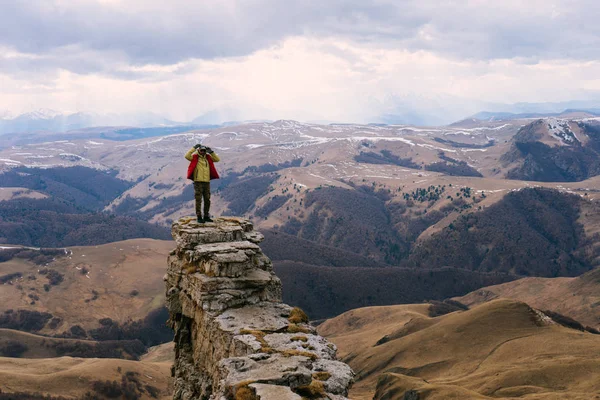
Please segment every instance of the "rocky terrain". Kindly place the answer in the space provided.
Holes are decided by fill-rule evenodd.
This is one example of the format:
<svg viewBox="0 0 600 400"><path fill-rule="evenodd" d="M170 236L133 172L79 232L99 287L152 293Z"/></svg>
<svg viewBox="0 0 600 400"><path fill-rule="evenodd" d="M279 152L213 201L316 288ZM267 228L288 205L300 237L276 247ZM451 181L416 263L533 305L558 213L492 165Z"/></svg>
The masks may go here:
<svg viewBox="0 0 600 400"><path fill-rule="evenodd" d="M318 331L338 346L338 355L357 372L357 382L347 397L389 399L416 393L423 399L445 398L458 394L472 398L487 398L497 389L482 382L493 382L503 395L524 398L551 398L558 395L579 400L598 391L588 373L596 374L596 362L588 358L595 350L597 335L583 331L584 326L594 327L596 270L575 278L529 278L477 291L459 300L473 309L463 312L451 303L416 304L352 310L321 325ZM239 236L230 232L243 228L226 229L214 239L216 227L201 226L189 219L188 224L176 225L177 246L184 251L172 251L168 281L181 283L190 278L189 290L211 313L198 310L192 315L220 314L220 308L249 303L256 305L244 307L249 315L228 309L223 312L224 318L210 324L224 332L202 336L223 338L225 342L245 339L244 345L228 347L232 352L253 349L280 352L291 358L333 355L323 341L310 342L312 328L302 322L295 324L307 331L287 335L298 340L280 341L281 329L290 330L291 307L276 308L278 314L289 315L273 319L261 314L264 299L280 299L281 287L270 269L268 260L252 241L195 245L196 241L228 239ZM85 334L93 334L102 324L98 322L105 314L120 322L144 313L137 303L151 305L162 302L164 261L175 243L150 240L134 240L95 247L71 248L49 264L50 268L64 275L64 280L51 288L32 305L30 296L10 305L16 309L39 310L59 315L59 310L66 306L65 321L51 329L52 318L38 333L50 334L63 332L79 320ZM121 357L139 361L98 357L108 343L87 338L51 338L4 329L1 333L0 349L15 349L15 342L26 346L19 359L0 357L0 370L11 386L1 387L4 392L31 393L31 388L56 396L80 397L89 392L101 396L104 390L131 390L140 398L172 398L169 378L173 351L172 343L152 348L147 355L128 354L133 348L122 342L120 346L110 345L110 351L122 351ZM120 290L103 290L95 301L84 296L81 307L65 294L86 291L82 285L90 280L95 287L111 286L122 281ZM6 276L28 263L31 273L37 273L36 257L47 257L38 251L32 258L13 258L0 264ZM331 267L313 270L315 286L307 282L306 288L321 285L328 270L333 275L343 267L336 264L335 254L323 249L319 256L330 257ZM572 328L563 327L543 316L529 324L527 315L540 315L528 305L500 300L502 296L529 302L537 309L558 312L552 317ZM18 299L14 294L24 277L13 277L3 285L5 304ZM190 370L180 358L178 371L182 396L192 390L186 384ZM378 264L372 264L365 268L351 269L358 277L349 286L360 286ZM259 383L248 386L249 393L267 396L270 388ZM508 373L492 379L498 371L512 369L530 378L524 383ZM480 366L474 373L470 355L475 342ZM259 270L244 265L243 257L258 259ZM282 383L281 378L252 375L251 379ZM299 389L303 396L319 390L318 382L309 389ZM77 267L84 258L90 270L83 275ZM186 341L180 338L186 331L180 318L178 346ZM582 329L562 318L560 314L579 320ZM538 364L541 354L551 354L541 370ZM524 347L529 350L515 365L515 353L521 354ZM559 377L569 371L570 381L563 385ZM134 297L129 294L132 283L141 291ZM311 360L302 379L309 382ZM190 346L185 345L177 351L182 358ZM546 348L544 343L562 343L561 347ZM431 284L452 279L431 277ZM257 240L261 237L251 230L248 239ZM101 265L112 271L109 276L97 267ZM124 301L130 301L126 307L110 307ZM152 285L146 286L140 280L141 274ZM464 341L469 342L469 350L458 345ZM234 374L233 381L249 378ZM257 272L265 277L247 279ZM55 366L51 373L45 366L49 363ZM37 278L50 283L45 274ZM170 305L178 309L181 304L176 301ZM224 372L211 370L218 377ZM129 312L117 319L120 311ZM439 285L429 288L433 294ZM230 278L220 274L241 276ZM479 303L495 300L488 305ZM491 351L494 356L483 357ZM570 361L562 362L568 354ZM380 284L392 282L384 279Z"/></svg>
<svg viewBox="0 0 600 400"><path fill-rule="evenodd" d="M312 398L344 399L353 380L353 371L346 365L336 360L335 346L316 334L303 311L281 303L281 283L272 270L272 264L257 245L263 238L247 220L218 218L215 223L197 224L193 218L181 219L173 225L173 235L178 247L169 255L169 268L166 276L167 298L171 325L175 332L174 399L289 399Z"/></svg>

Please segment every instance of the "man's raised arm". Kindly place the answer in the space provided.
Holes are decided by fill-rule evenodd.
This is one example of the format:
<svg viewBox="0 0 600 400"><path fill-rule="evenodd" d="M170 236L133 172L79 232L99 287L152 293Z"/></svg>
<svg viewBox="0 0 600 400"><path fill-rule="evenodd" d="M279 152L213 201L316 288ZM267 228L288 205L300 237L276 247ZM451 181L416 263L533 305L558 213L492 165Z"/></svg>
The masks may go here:
<svg viewBox="0 0 600 400"><path fill-rule="evenodd" d="M185 154L185 158L189 161L192 161L193 157L193 154L196 150L196 146L194 146Z"/></svg>
<svg viewBox="0 0 600 400"><path fill-rule="evenodd" d="M214 162L219 162L220 160L220 159L216 153L209 147L208 149L207 147L207 153L209 153L211 157Z"/></svg>

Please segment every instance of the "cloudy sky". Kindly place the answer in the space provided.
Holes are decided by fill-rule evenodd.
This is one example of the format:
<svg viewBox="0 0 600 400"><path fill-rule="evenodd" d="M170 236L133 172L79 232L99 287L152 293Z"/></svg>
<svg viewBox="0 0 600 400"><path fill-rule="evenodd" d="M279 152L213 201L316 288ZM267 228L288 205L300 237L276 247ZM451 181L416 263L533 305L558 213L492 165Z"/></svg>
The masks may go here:
<svg viewBox="0 0 600 400"><path fill-rule="evenodd" d="M600 97L600 2L593 0L265 0L169 0L0 0L0 111L22 112L44 107L64 111L87 111L128 113L152 111L179 120L189 120L205 113L224 119L283 119L370 122L392 115L417 115L437 115L442 122L505 104L527 102L599 101Z"/></svg>

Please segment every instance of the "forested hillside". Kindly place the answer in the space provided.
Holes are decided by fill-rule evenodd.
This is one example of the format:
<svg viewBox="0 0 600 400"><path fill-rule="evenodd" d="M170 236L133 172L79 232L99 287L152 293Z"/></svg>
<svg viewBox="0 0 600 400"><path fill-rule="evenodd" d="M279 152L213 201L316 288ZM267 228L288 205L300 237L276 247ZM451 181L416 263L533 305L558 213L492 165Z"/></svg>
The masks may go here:
<svg viewBox="0 0 600 400"><path fill-rule="evenodd" d="M144 237L160 239L170 239L168 228L152 224L130 217L124 217L101 212L103 207L130 187L132 183L116 178L116 171L104 171L83 167L69 168L16 168L0 174L0 187L22 187L35 190L49 196L44 199L19 198L0 202L0 243L20 244L29 246L56 247L80 245L94 245L127 239Z"/></svg>
<svg viewBox="0 0 600 400"><path fill-rule="evenodd" d="M472 206L473 192L461 188L457 193L463 196L455 199L443 188L434 188L405 194L405 202L389 201L385 190L376 191L366 187L347 189L330 187L312 191L307 194L305 208L313 209L304 221L293 218L281 228L282 232L319 245L339 249L393 266L402 266L427 269L447 266L484 272L493 272L523 276L575 276L593 268L595 253L593 244L598 241L598 237L587 237L579 221L581 197L549 189L537 188L511 192L498 202L481 210L466 212ZM439 232L417 243L418 235L453 212L458 217ZM454 199L438 209L413 210L415 200L433 204L444 196ZM305 255L301 258L285 257L279 249L277 258L300 261L314 265L322 265L318 258ZM290 252L298 252L293 245Z"/></svg>
<svg viewBox="0 0 600 400"><path fill-rule="evenodd" d="M17 199L0 202L0 243L20 244L29 246L52 247L57 247L81 245L95 245L128 239L144 237L167 240L171 238L168 228L152 224L129 217L123 217L98 212L92 213L57 199Z"/></svg>
<svg viewBox="0 0 600 400"><path fill-rule="evenodd" d="M517 278L513 275L492 273L483 273L457 268L412 269L408 268L371 268L351 267L339 268L285 261L274 261L275 271L283 284L283 299L287 303L299 306L315 319L332 317L350 309L368 306L413 303L420 303L426 300L441 300L474 290L483 286L503 283Z"/></svg>
<svg viewBox="0 0 600 400"><path fill-rule="evenodd" d="M362 186L349 189L326 187L307 193L305 203L309 215L303 220L293 218L279 230L266 231L265 253L272 257L278 274L284 283L285 300L306 309L316 316L328 316L353 308L363 306L438 300L481 287L486 282L500 283L526 276L577 276L595 267L600 239L597 235L587 236L580 222L582 204L597 210L596 204L578 196L549 189L535 188L510 192L494 205L475 210L473 206L481 197L468 188L431 187L404 193L404 201L390 200L389 191ZM422 232L447 217L454 218L437 232L419 239ZM445 205L433 208L439 202Z"/></svg>
<svg viewBox="0 0 600 400"><path fill-rule="evenodd" d="M100 210L116 197L132 186L133 182L125 181L116 177L118 171L101 171L96 169L77 166L66 168L30 168L20 167L11 169L0 174L0 187L22 187L42 192L53 198L61 199L85 210Z"/></svg>
<svg viewBox="0 0 600 400"><path fill-rule="evenodd" d="M586 249L598 238L586 238L582 225L578 222L579 214L579 206L582 199L578 196L540 188L533 188L509 193L499 202L482 211L461 216L443 230L412 249L409 260L411 266L426 268L449 266L487 272L493 271L526 276L576 276L593 268L593 254Z"/></svg>
<svg viewBox="0 0 600 400"><path fill-rule="evenodd" d="M389 210L385 207L386 193L377 193L366 187L355 189L346 189L333 187L311 191L306 195L305 207L315 206L304 222L294 218L281 228L283 232L308 240L373 258L391 264L398 263L406 250L406 246L393 226Z"/></svg>

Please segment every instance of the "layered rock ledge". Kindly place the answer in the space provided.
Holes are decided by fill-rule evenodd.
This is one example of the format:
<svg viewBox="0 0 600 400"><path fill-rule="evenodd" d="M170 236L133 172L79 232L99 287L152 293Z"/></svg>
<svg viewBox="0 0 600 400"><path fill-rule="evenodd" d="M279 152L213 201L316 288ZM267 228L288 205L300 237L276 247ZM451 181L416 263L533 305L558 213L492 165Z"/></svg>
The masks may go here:
<svg viewBox="0 0 600 400"><path fill-rule="evenodd" d="M177 245L168 257L168 271L165 277L170 323L175 332L175 361L172 371L174 379L174 400L202 399L219 400L240 399L253 400L345 399L353 380L353 373L349 366L336 360L336 347L316 333L303 312L281 302L281 282L274 273L270 259L264 255L258 245L263 239L248 220L236 218L216 218L214 223L198 224L194 218L183 218L173 224L172 233Z"/></svg>

